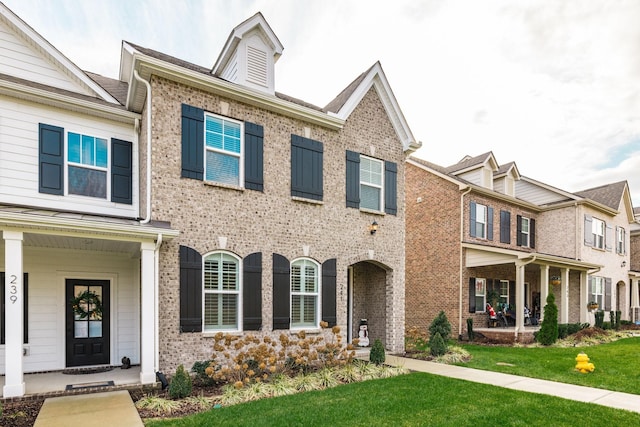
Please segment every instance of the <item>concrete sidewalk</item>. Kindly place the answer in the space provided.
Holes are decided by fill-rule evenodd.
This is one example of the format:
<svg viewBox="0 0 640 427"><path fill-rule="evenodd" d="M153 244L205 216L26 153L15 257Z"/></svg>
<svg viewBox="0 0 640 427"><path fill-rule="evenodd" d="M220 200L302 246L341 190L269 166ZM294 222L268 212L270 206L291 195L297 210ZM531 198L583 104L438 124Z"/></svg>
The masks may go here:
<svg viewBox="0 0 640 427"><path fill-rule="evenodd" d="M627 410L640 413L640 395L631 394L549 381L469 368L413 359L387 355L386 362L391 365L400 366L415 371L423 372L502 387L516 390L555 396L571 400L597 404L614 408Z"/></svg>
<svg viewBox="0 0 640 427"><path fill-rule="evenodd" d="M78 425L90 425L94 427L143 427L143 423L127 390L118 391L58 397L46 399L36 419L34 427L66 427Z"/></svg>

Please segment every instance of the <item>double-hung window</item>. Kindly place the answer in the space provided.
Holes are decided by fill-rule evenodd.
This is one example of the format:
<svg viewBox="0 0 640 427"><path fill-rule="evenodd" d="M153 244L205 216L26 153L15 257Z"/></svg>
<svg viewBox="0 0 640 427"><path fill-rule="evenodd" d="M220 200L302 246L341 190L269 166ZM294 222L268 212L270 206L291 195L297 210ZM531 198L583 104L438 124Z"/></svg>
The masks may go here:
<svg viewBox="0 0 640 427"><path fill-rule="evenodd" d="M521 246L528 247L529 247L530 243L530 222L529 218L523 217L521 219L521 230L520 228L521 236Z"/></svg>
<svg viewBox="0 0 640 427"><path fill-rule="evenodd" d="M107 139L72 132L68 132L67 139L68 193L99 198L107 198L108 151Z"/></svg>
<svg viewBox="0 0 640 427"><path fill-rule="evenodd" d="M601 309L605 310L605 297L604 299L605 291L605 282L604 277L592 277L591 287L592 301L596 301Z"/></svg>
<svg viewBox="0 0 640 427"><path fill-rule="evenodd" d="M616 252L619 254L625 254L626 250L625 244L626 234L625 229L622 227L617 227L616 230Z"/></svg>
<svg viewBox="0 0 640 427"><path fill-rule="evenodd" d="M499 301L501 305L501 307L510 305L509 304L509 281L507 280L500 280L499 287L500 297Z"/></svg>
<svg viewBox="0 0 640 427"><path fill-rule="evenodd" d="M204 258L204 331L233 330L239 330L240 285L239 261L236 257L224 252L217 252Z"/></svg>
<svg viewBox="0 0 640 427"><path fill-rule="evenodd" d="M242 123L205 113L205 180L225 184L239 186L243 180L242 175L243 171L241 159L242 159Z"/></svg>
<svg viewBox="0 0 640 427"><path fill-rule="evenodd" d="M593 247L601 249L605 249L605 222L596 218L592 218L592 223Z"/></svg>
<svg viewBox="0 0 640 427"><path fill-rule="evenodd" d="M487 238L487 206L480 204L475 204L475 237L482 238Z"/></svg>
<svg viewBox="0 0 640 427"><path fill-rule="evenodd" d="M475 302L476 312L486 312L486 279L482 278L475 278Z"/></svg>
<svg viewBox="0 0 640 427"><path fill-rule="evenodd" d="M301 259L293 262L291 266L291 328L306 327L318 328L319 324L318 317L319 309L319 265L312 261L307 259Z"/></svg>
<svg viewBox="0 0 640 427"><path fill-rule="evenodd" d="M379 160L363 156L361 156L360 161L360 207L377 211L381 211L383 202L383 177L384 175L383 162Z"/></svg>

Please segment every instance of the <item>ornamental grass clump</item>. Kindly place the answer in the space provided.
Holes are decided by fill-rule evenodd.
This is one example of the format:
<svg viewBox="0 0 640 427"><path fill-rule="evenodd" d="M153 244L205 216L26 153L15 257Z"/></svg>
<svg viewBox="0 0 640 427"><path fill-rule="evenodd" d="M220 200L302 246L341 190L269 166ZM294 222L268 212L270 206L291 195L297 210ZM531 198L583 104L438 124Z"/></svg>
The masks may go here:
<svg viewBox="0 0 640 427"><path fill-rule="evenodd" d="M190 376L185 370L183 365L179 365L174 376L171 380L169 387L169 396L173 399L179 399L184 398L190 395L192 391L192 381Z"/></svg>

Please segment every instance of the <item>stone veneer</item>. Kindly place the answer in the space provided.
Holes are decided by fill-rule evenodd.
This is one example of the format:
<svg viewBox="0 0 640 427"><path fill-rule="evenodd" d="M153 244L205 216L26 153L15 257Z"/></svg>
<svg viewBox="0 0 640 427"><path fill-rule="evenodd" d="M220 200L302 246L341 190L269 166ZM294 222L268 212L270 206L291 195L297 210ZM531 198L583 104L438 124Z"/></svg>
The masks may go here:
<svg viewBox="0 0 640 427"><path fill-rule="evenodd" d="M262 251L262 311L263 329L258 334L279 334L284 331L272 331L272 253L282 254L291 261L306 255L320 263L332 258L337 258L337 322L345 334L347 323L347 287L348 267L354 266L354 294L353 333L357 327L358 316L369 315L374 318L372 328L390 351L402 351L404 347L404 166L405 154L376 91L371 89L346 121L342 130L336 131L272 112L154 76L151 81L153 98L152 159L152 220L171 222L171 227L181 231L180 236L161 246L159 290L160 300L160 369L172 372L180 363L189 369L193 362L210 358L213 352L213 339L204 333L179 333L179 245L186 245L205 255L211 251L225 250L242 257ZM181 178L181 103L201 108L209 112L264 126L264 192L218 186L191 179ZM396 163L398 167L397 194L398 215L381 215L345 207L345 150L350 150ZM293 200L290 194L290 149L291 133L323 142L324 150L323 160L324 198L322 203ZM371 235L367 227L375 220L380 225L377 234ZM141 166L146 154L141 152ZM145 182L141 179L142 195Z"/></svg>

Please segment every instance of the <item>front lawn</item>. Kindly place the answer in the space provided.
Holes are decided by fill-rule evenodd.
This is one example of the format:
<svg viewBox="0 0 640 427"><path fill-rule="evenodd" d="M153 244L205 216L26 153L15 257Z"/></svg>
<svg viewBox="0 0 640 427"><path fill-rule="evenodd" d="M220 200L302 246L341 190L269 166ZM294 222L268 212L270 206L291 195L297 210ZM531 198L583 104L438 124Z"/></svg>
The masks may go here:
<svg viewBox="0 0 640 427"><path fill-rule="evenodd" d="M466 344L461 346L473 356L470 361L458 365L479 369L499 372L580 385L636 394L640 394L640 336L597 345L582 347L521 347L493 346ZM586 353L595 367L594 373L583 374L574 370L576 363L575 358L581 351Z"/></svg>
<svg viewBox="0 0 640 427"><path fill-rule="evenodd" d="M275 398L263 399L248 403L214 409L207 412L179 419L145 422L149 426L202 426L225 425L258 427L263 426L464 426L472 425L527 426L577 426L640 425L640 414L543 395L528 393L422 373L413 373L392 378L354 383L320 391L315 391Z"/></svg>

